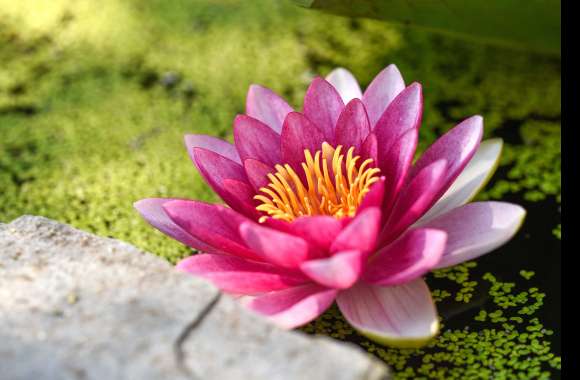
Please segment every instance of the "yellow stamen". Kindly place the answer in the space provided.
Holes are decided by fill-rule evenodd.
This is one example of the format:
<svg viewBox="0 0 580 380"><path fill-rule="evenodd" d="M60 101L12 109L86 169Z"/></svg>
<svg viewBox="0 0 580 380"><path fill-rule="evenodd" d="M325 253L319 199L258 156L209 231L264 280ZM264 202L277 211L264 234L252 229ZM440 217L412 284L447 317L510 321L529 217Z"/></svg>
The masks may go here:
<svg viewBox="0 0 580 380"><path fill-rule="evenodd" d="M380 170L371 166L373 159L368 159L357 166L360 156L354 156L354 147L349 148L346 154L341 153L342 145L335 149L325 142L320 150L313 154L308 150L304 151L305 160L301 165L304 173L303 180L288 164L275 166L276 172L268 175L270 182L268 186L260 189L261 194L257 194L254 198L262 203L255 209L267 214L259 219L263 223L269 216L275 219L291 221L300 216L307 215L329 215L339 219L354 215L365 195L369 192L371 185L377 182Z"/></svg>

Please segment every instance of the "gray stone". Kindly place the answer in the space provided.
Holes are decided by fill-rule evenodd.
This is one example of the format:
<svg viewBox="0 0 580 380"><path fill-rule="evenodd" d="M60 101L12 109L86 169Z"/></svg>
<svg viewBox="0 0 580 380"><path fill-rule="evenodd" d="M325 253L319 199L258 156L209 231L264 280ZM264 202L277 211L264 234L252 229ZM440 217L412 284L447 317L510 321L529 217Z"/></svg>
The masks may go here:
<svg viewBox="0 0 580 380"><path fill-rule="evenodd" d="M0 380L121 379L328 379L339 380L362 379L369 380L390 378L386 366L356 347L325 338L311 337L301 333L280 330L242 307L234 300L219 293L212 285L188 275L176 272L167 262L120 241L98 237L41 217L24 216L8 224L0 225Z"/></svg>

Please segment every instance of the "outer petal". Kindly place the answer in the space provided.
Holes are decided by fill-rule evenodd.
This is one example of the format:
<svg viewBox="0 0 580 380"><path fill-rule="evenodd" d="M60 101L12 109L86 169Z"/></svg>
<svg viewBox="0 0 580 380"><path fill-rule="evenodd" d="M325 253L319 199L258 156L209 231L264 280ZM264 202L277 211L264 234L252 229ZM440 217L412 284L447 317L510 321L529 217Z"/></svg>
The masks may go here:
<svg viewBox="0 0 580 380"><path fill-rule="evenodd" d="M380 72L374 79L365 91L363 97L363 101L367 109L372 126L374 126L390 103L405 87L403 79L397 67L393 63Z"/></svg>
<svg viewBox="0 0 580 380"><path fill-rule="evenodd" d="M210 204L197 201L176 200L162 204L163 208L172 221L195 238L223 252L234 255L251 259L259 259L259 257L246 247L239 243L241 238L238 232L238 226L248 219L239 214L233 210L223 206Z"/></svg>
<svg viewBox="0 0 580 380"><path fill-rule="evenodd" d="M436 200L435 195L437 194L431 190L440 188L441 184L445 179L445 169L447 165L446 160L439 160L426 167L410 182L402 189L390 215L381 234L381 245L388 243L398 237L400 233L417 220Z"/></svg>
<svg viewBox="0 0 580 380"><path fill-rule="evenodd" d="M334 143L334 132L337 121L344 107L341 97L332 85L322 78L315 78L306 92L304 100L304 115L314 123L323 133L326 141L333 146Z"/></svg>
<svg viewBox="0 0 580 380"><path fill-rule="evenodd" d="M424 228L411 230L406 233L400 238L391 244L379 251L370 261L363 275L363 281L376 285L387 286L404 284L418 278L432 269L438 264L444 252L447 235L444 231Z"/></svg>
<svg viewBox="0 0 580 380"><path fill-rule="evenodd" d="M345 289L351 287L359 278L362 268L364 257L363 252L354 250L350 251L339 252L331 257L303 262L300 267L303 273L319 284L330 288L341 289Z"/></svg>
<svg viewBox="0 0 580 380"><path fill-rule="evenodd" d="M292 107L289 106L286 101L269 89L256 84L250 86L247 96L246 105L246 114L264 123L274 130L275 132L280 133L282 129L282 125L287 114L293 111Z"/></svg>
<svg viewBox="0 0 580 380"><path fill-rule="evenodd" d="M350 101L355 98L362 99L362 92L359 85L357 81L351 72L343 68L337 68L330 72L325 79L331 84L333 85L340 95L345 105Z"/></svg>
<svg viewBox="0 0 580 380"><path fill-rule="evenodd" d="M266 227L264 227L252 222L241 223L239 229L240 233L245 243L263 260L271 263L275 265L287 268L296 268L304 261L308 258L309 246L303 239Z"/></svg>
<svg viewBox="0 0 580 380"><path fill-rule="evenodd" d="M134 206L141 215L148 223L165 234L179 241L188 246L206 252L217 253L221 253L223 252L213 247L194 237L170 219L163 209L163 205L169 202L177 200L178 199L150 198L148 199L143 199L134 203Z"/></svg>
<svg viewBox="0 0 580 380"><path fill-rule="evenodd" d="M302 286L269 293L249 300L245 303L249 308L265 316L280 327L290 329L303 325L313 320L323 313L327 308L331 306L337 294L337 290L324 288L317 285L305 285Z"/></svg>
<svg viewBox="0 0 580 380"><path fill-rule="evenodd" d="M404 348L412 348L421 347L437 334L439 330L439 324L437 314L428 287L422 279L418 279L400 286L384 287L370 285L360 282L350 289L340 292L337 301L339 307L347 321L360 333L375 341L386 345Z"/></svg>
<svg viewBox="0 0 580 380"><path fill-rule="evenodd" d="M441 268L455 265L468 260L474 259L486 253L491 252L511 239L515 234L522 224L526 213L522 207L513 204L501 202L476 202L464 205L424 223L420 227L440 229L448 233L447 245L442 258L437 267Z"/></svg>
<svg viewBox="0 0 580 380"><path fill-rule="evenodd" d="M241 160L234 145L226 141L216 138L212 136L196 134L189 134L184 136L184 140L186 148L190 157L195 164L193 153L194 148L202 148L211 151L237 163L240 164Z"/></svg>
<svg viewBox="0 0 580 380"><path fill-rule="evenodd" d="M274 131L265 124L255 119L245 115L239 115L235 117L234 126L234 136L236 147L242 160L243 161L249 158L258 160L271 165L279 163L281 159L280 148L280 135Z"/></svg>
<svg viewBox="0 0 580 380"><path fill-rule="evenodd" d="M465 120L449 131L432 144L422 155L411 169L409 175L409 180L412 180L422 169L436 161L442 159L446 159L448 164L446 170L445 178L441 185L437 189L433 189L437 193L435 198L439 199L451 185L472 158L478 148L483 132L483 120L481 116L474 116Z"/></svg>
<svg viewBox="0 0 580 380"><path fill-rule="evenodd" d="M247 183L247 178L245 174L244 168L240 165L220 155L202 148L194 148L194 156L195 162L201 174L210 187L229 205L237 211L243 212L253 207L252 203L240 202L240 198L236 196L231 196L231 189L227 189L224 180L229 179L244 183Z"/></svg>
<svg viewBox="0 0 580 380"><path fill-rule="evenodd" d="M177 269L207 279L222 290L236 294L254 294L280 290L300 285L309 282L304 276L298 273L294 273L268 264L255 262L232 256L207 254L197 254L184 259L178 263Z"/></svg>
<svg viewBox="0 0 580 380"><path fill-rule="evenodd" d="M321 146L324 141L324 135L310 120L300 113L292 112L287 117L284 122L282 133L281 147L282 153L282 161L291 165L298 174L304 174L301 165L305 158L303 150L309 150L312 154L321 149Z"/></svg>
<svg viewBox="0 0 580 380"><path fill-rule="evenodd" d="M257 191L262 187L264 187L268 185L270 181L267 177L268 174L274 171L272 167L260 161L252 159L245 159L244 162L244 168L249 181L253 188Z"/></svg>
<svg viewBox="0 0 580 380"><path fill-rule="evenodd" d="M370 123L363 104L359 99L354 99L346 105L339 118L336 125L335 140L335 145L343 145L345 152L351 147L355 147L355 153L359 154L363 143L371 131Z"/></svg>
<svg viewBox="0 0 580 380"><path fill-rule="evenodd" d="M351 250L358 250L366 254L373 250L375 247L380 226L381 216L381 212L379 208L375 207L368 207L358 214L355 217L342 231L337 237L330 248L331 252L335 252Z"/></svg>
<svg viewBox="0 0 580 380"><path fill-rule="evenodd" d="M490 139L482 142L475 154L461 173L446 192L424 216L420 219L418 223L427 221L445 213L472 200L478 192L482 189L492 176L498 165L503 143L502 139Z"/></svg>

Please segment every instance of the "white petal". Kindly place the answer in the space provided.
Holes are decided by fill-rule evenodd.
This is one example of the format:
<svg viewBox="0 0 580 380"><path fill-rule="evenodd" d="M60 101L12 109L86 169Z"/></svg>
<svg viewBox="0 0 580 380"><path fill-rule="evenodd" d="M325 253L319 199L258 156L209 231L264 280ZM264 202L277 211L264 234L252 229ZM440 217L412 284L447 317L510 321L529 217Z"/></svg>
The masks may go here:
<svg viewBox="0 0 580 380"><path fill-rule="evenodd" d="M498 166L503 144L502 140L498 138L483 141L473 157L465 168L457 178L452 185L427 213L415 224L419 225L422 224L457 207L467 203L472 200L491 178Z"/></svg>
<svg viewBox="0 0 580 380"><path fill-rule="evenodd" d="M436 310L432 300L430 292L424 280L420 278L402 285L385 287L370 285L360 282L350 289L340 292L337 301L339 307L344 316L353 327L362 334L379 343L402 348L419 347L425 344L439 332L439 323Z"/></svg>
<svg viewBox="0 0 580 380"><path fill-rule="evenodd" d="M381 71L373 80L365 90L362 100L366 107L369 118L371 123L371 127L374 128L377 122L392 101L396 98L399 93L405 89L405 84L400 72L395 64L391 64Z"/></svg>
<svg viewBox="0 0 580 380"><path fill-rule="evenodd" d="M443 268L458 264L462 262L476 258L486 253L491 252L511 239L522 225L526 212L521 206L503 202L475 202L464 205L423 224L422 227L439 229L447 232L447 245L437 268Z"/></svg>
<svg viewBox="0 0 580 380"><path fill-rule="evenodd" d="M355 98L362 99L362 92L358 83L356 79L351 72L343 68L335 68L331 73L327 75L326 80L332 84L338 92L343 100L344 104L346 104L351 100Z"/></svg>

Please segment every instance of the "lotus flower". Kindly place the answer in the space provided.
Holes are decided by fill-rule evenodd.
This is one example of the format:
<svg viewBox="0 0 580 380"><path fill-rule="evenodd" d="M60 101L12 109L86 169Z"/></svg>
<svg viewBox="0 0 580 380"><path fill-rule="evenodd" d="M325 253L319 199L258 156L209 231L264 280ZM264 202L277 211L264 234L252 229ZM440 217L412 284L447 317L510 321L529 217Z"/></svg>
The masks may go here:
<svg viewBox="0 0 580 380"><path fill-rule="evenodd" d="M286 101L264 86L252 85L247 96L246 113L234 119L234 144L206 135L186 135L185 142L188 153L204 179L228 206L192 200L150 198L136 202L135 207L150 224L175 239L202 252L182 260L177 267L181 270L206 279L224 291L239 297L243 304L285 328L299 327L315 319L336 301L346 320L359 332L380 343L400 347L418 347L429 341L439 331L439 321L430 292L422 276L431 270L452 266L488 253L508 241L521 225L526 212L520 206L501 202L469 202L487 181L497 166L502 147L501 139L482 141L483 118L475 115L463 121L437 140L413 164L422 114L422 87L417 82L406 87L397 67L390 65L377 75L363 94L352 73L339 67L326 77L313 80L306 93L302 112L296 112Z"/></svg>

